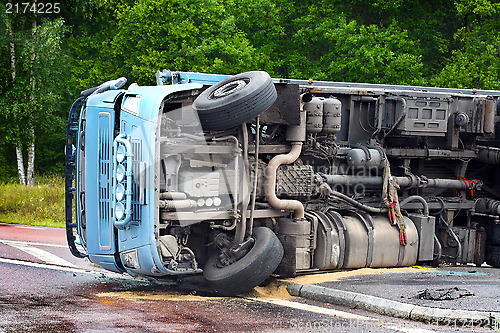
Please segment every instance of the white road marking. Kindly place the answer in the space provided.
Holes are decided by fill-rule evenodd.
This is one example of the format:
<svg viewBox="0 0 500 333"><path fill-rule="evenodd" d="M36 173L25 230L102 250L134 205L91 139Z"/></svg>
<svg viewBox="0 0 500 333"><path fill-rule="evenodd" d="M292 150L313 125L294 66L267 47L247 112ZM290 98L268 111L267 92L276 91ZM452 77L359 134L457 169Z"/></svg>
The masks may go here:
<svg viewBox="0 0 500 333"><path fill-rule="evenodd" d="M51 253L41 249L28 245L29 243L14 242L10 242L0 241L3 243L9 245L29 254L47 263L60 266L71 267L76 268L77 266Z"/></svg>
<svg viewBox="0 0 500 333"><path fill-rule="evenodd" d="M19 225L15 224L9 224L1 223L1 225L8 226L16 228L25 229L48 229L48 227L38 226Z"/></svg>
<svg viewBox="0 0 500 333"><path fill-rule="evenodd" d="M0 238L0 242L8 245L15 244L27 245L36 246L52 247L61 248L66 248L69 246L65 245L57 244L44 243L32 242L21 241L1 240Z"/></svg>
<svg viewBox="0 0 500 333"><path fill-rule="evenodd" d="M0 263L4 263L39 268L76 273L88 274L99 275L99 276L103 275L108 278L123 279L128 280L147 281L146 279L138 278L134 278L128 275L124 274L119 274L114 272L106 271L107 272L91 271L86 269L75 267L77 268L45 264L19 260L4 258L0 258Z"/></svg>
<svg viewBox="0 0 500 333"><path fill-rule="evenodd" d="M62 266L51 265L47 264L36 263L32 262L19 260L4 258L0 258L0 262L31 267L42 268L54 270L72 272L77 273L100 274L99 272L85 270L85 269Z"/></svg>
<svg viewBox="0 0 500 333"><path fill-rule="evenodd" d="M315 306L307 304L289 301L280 299L258 298L248 298L247 299L259 302L263 302L278 305L311 312L339 317L356 320L371 321L379 321L376 319L364 316L357 315L342 311Z"/></svg>

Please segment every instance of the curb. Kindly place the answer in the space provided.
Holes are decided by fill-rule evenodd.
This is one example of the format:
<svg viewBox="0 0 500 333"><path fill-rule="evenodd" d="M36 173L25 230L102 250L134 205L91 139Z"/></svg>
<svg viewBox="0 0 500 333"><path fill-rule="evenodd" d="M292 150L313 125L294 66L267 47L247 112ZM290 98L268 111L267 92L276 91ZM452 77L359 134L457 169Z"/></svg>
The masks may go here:
<svg viewBox="0 0 500 333"><path fill-rule="evenodd" d="M338 290L316 285L304 285L292 283L286 283L288 292L293 296L339 305L365 310L384 315L428 323L468 327L475 326L494 327L500 323L500 312L490 312L434 308L409 304L369 295L346 291Z"/></svg>

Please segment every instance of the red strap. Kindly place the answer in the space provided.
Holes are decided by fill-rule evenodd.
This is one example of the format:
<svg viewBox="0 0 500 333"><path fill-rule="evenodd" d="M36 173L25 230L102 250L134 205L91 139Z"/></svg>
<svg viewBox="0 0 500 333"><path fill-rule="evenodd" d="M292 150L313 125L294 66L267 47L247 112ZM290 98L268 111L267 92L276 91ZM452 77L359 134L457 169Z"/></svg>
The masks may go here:
<svg viewBox="0 0 500 333"><path fill-rule="evenodd" d="M404 225L402 223L400 226L400 243L402 246L406 246L407 244L407 236Z"/></svg>
<svg viewBox="0 0 500 333"><path fill-rule="evenodd" d="M466 184L467 188L471 190L471 196L475 196L474 195L473 189L476 182L468 179L464 177L458 176L457 177L457 178ZM456 191L456 195L458 195L458 191Z"/></svg>
<svg viewBox="0 0 500 333"><path fill-rule="evenodd" d="M391 225L395 225L397 223L397 219L395 210L393 208L389 207L388 210L388 214L389 220Z"/></svg>

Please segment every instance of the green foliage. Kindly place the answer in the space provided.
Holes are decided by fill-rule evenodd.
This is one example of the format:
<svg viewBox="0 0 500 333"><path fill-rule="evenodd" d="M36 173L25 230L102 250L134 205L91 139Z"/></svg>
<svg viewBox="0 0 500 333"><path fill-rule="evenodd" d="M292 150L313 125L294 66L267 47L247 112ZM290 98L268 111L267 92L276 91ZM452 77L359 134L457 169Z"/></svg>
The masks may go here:
<svg viewBox="0 0 500 333"><path fill-rule="evenodd" d="M112 46L112 40L118 30L118 21L117 14L121 8L135 2L130 0L94 0L90 1L70 0L70 4L64 7L64 16L72 32L63 40L66 51L70 59L71 71L66 81L72 89L74 96L83 90L98 85L103 82L123 76L130 78L123 69L123 64L114 57Z"/></svg>
<svg viewBox="0 0 500 333"><path fill-rule="evenodd" d="M112 40L113 55L118 59L125 71L127 76L136 79L139 84L153 83L155 71L165 67L173 68L177 70L228 73L237 73L243 71L262 67L264 60L261 54L249 42L244 33L238 29L236 23L237 19L228 8L227 2L216 0L205 1L201 3L188 0L163 0L147 1L143 0L137 2L132 6L123 7L118 13L119 22L116 36Z"/></svg>
<svg viewBox="0 0 500 333"><path fill-rule="evenodd" d="M486 35L477 29L469 32L461 31L457 34L456 38L464 44L460 49L454 50L452 56L440 74L433 81L434 85L439 86L444 86L461 88L500 89L500 35Z"/></svg>
<svg viewBox="0 0 500 333"><path fill-rule="evenodd" d="M469 16L474 16L477 20L477 18L486 17L496 13L500 9L500 5L497 1L483 0L460 0L455 2L455 4L459 14Z"/></svg>
<svg viewBox="0 0 500 333"><path fill-rule="evenodd" d="M293 45L304 51L299 54L291 54L289 63L294 64L288 71L292 77L310 78L324 80L402 84L421 84L421 77L423 66L417 44L408 38L407 33L393 26L383 30L374 25L366 26L339 16L333 18L329 16L324 18L318 23L314 15L310 14L297 20L298 30L292 37Z"/></svg>
<svg viewBox="0 0 500 333"><path fill-rule="evenodd" d="M67 105L68 86L64 81L67 71L67 57L61 48L63 35L67 31L62 18L50 20L42 19L36 22L36 28L32 27L34 23L25 17L12 15L8 17L4 14L2 18L4 23L3 27L6 37L0 40L2 47L1 60L7 70L2 73L2 80L5 84L0 94L0 126L3 151L13 150L15 146L29 146L32 141L36 142L36 156L43 157L37 163L40 168L56 165L56 161L61 159L63 150L60 144L43 145L49 139L57 138L59 142L64 129L65 110ZM11 76L11 51L9 43L11 39L8 29L9 24L12 28L15 56L15 81ZM2 167L0 171L0 178L10 177L14 168ZM47 151L56 147L60 150ZM38 148L38 142L43 144ZM55 171L56 167L50 170Z"/></svg>
<svg viewBox="0 0 500 333"><path fill-rule="evenodd" d="M482 0L481 1L462 0L456 2L456 7L460 17L463 21L462 27L455 33L454 40L458 46L452 53L452 55L447 61L441 73L435 77L433 83L437 85L462 88L495 89L500 89L500 5L497 1Z"/></svg>
<svg viewBox="0 0 500 333"><path fill-rule="evenodd" d="M201 2L192 0L68 0L61 4L61 14L38 16L36 33L32 36L32 15L9 15L0 10L0 179L10 179L16 176L14 145L19 144L26 146L33 138L31 126L35 127L37 172L61 172L63 167L63 152L67 109L80 91L121 76L127 77L130 83L154 84L154 72L163 69L231 74L249 70L266 70L274 77L398 84L411 84L488 89L500 89L500 0L314 0L209 0ZM14 30L18 65L15 82L11 80L8 23ZM35 83L35 91L29 88Z"/></svg>
<svg viewBox="0 0 500 333"><path fill-rule="evenodd" d="M16 171L16 163L15 154L10 144L6 143L3 139L4 133L0 128L0 158L3 160L0 163L0 181L15 181L17 176Z"/></svg>
<svg viewBox="0 0 500 333"><path fill-rule="evenodd" d="M76 63L73 79L78 89L82 90L108 79L124 76L141 84L152 84L155 71L164 68L177 70L219 73L235 73L247 70L262 69L277 77L311 78L315 79L404 84L436 84L458 86L477 82L478 88L494 86L496 46L494 37L499 27L491 27L485 30L485 26L496 20L497 2L488 0L475 1L463 0L454 3L444 0L353 0L349 1L331 0L325 1L253 0L229 1L211 0L201 3L190 0L135 0L85 1L76 6L85 18L79 25L83 31L73 32L71 49ZM473 74L484 59L471 59L473 48L485 49L486 62L493 64L480 75ZM460 37L463 29L467 34L473 34L471 27L480 27L477 36ZM480 45L471 43L478 38L484 42ZM467 63L476 64L469 69Z"/></svg>
<svg viewBox="0 0 500 333"><path fill-rule="evenodd" d="M64 178L57 176L43 178L38 185L29 187L11 183L0 184L0 222L5 223L17 223L58 227L64 227L65 216L64 215Z"/></svg>

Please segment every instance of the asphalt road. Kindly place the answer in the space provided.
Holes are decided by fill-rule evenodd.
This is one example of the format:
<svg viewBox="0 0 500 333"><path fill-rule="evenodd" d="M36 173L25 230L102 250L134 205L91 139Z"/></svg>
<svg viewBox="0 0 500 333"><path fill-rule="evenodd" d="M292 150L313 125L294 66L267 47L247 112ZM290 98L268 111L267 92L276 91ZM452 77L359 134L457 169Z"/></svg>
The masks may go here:
<svg viewBox="0 0 500 333"><path fill-rule="evenodd" d="M266 288L262 288L241 297L220 298L201 295L195 290L182 289L175 281L157 282L133 278L107 272L85 260L73 258L66 246L64 230L60 229L22 226L0 224L0 332L312 332L404 332L415 333L438 332L492 332L488 329L451 327L424 324L382 316L358 310L292 298L273 284Z"/></svg>

